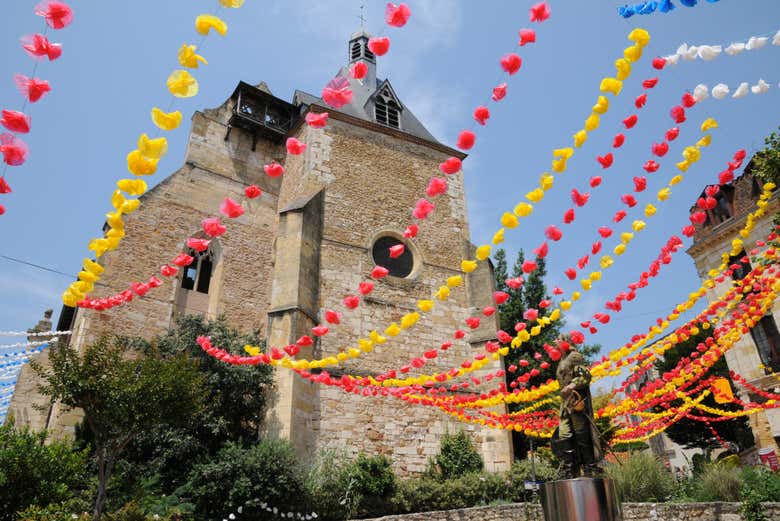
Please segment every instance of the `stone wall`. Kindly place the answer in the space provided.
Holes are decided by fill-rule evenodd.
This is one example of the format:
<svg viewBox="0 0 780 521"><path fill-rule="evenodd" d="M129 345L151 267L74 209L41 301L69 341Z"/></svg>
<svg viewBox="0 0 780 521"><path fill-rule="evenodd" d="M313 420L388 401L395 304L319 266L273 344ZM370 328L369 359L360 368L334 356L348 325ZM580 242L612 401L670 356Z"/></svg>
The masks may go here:
<svg viewBox="0 0 780 521"><path fill-rule="evenodd" d="M666 503L662 504L644 503L624 503L623 508L623 521L740 521L744 518L740 514L741 503ZM370 521L545 521L540 505L519 503L513 504L411 514L381 517ZM763 503L764 513L769 520L780 520L780 503Z"/></svg>

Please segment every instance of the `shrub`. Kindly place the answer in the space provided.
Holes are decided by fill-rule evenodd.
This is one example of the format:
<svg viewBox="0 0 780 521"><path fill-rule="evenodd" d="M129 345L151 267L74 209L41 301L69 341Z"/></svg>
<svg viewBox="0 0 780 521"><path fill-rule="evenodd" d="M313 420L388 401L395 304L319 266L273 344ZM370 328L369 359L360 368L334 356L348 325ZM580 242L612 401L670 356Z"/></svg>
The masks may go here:
<svg viewBox="0 0 780 521"><path fill-rule="evenodd" d="M465 508L502 502L512 501L512 491L504 475L495 473L470 473L460 477L443 481L426 476L404 480L399 483L397 491L393 499L395 510L400 513L421 512Z"/></svg>
<svg viewBox="0 0 780 521"><path fill-rule="evenodd" d="M351 465L347 471L346 503L351 505L350 514L362 517L372 517L383 515L390 507L392 498L396 490L397 484L396 478L390 461L383 455L369 456L361 453Z"/></svg>
<svg viewBox="0 0 780 521"><path fill-rule="evenodd" d="M746 467L743 467L741 477L744 488L753 492L760 502L780 501L780 472L774 472L762 465Z"/></svg>
<svg viewBox="0 0 780 521"><path fill-rule="evenodd" d="M719 462L706 465L698 476L696 482L693 492L696 500L705 502L718 501L732 502L739 500L741 487L741 472L736 466Z"/></svg>
<svg viewBox="0 0 780 521"><path fill-rule="evenodd" d="M21 511L32 505L42 507L69 499L80 489L87 485L86 467L87 451L76 451L70 442L54 441L46 444L47 434L42 432L31 432L28 428L17 429L11 421L0 427L0 521L12 520L17 512Z"/></svg>
<svg viewBox="0 0 780 521"><path fill-rule="evenodd" d="M483 461L467 433L462 430L454 434L444 434L441 439L440 446L440 452L436 459L442 479L448 479L458 477L470 473L481 472L483 469Z"/></svg>
<svg viewBox="0 0 780 521"><path fill-rule="evenodd" d="M507 474L507 478L510 484L509 489L511 493L510 500L517 502L531 501L534 500L534 492L525 489L524 485L526 481L532 481L531 465L530 460L520 460L514 462ZM536 457L534 465L535 467L535 477L536 481L548 481L556 479L558 474L557 469L547 459L540 457Z"/></svg>
<svg viewBox="0 0 780 521"><path fill-rule="evenodd" d="M350 482L350 470L352 463L345 454L333 451L327 451L318 455L309 470L305 480L306 489L312 503L311 509L318 513L320 519L324 521L332 521L346 519L352 515L351 508L356 505L349 486Z"/></svg>
<svg viewBox="0 0 780 521"><path fill-rule="evenodd" d="M91 503L72 499L63 502L53 503L44 506L36 505L29 506L18 514L17 520L21 521L92 521L92 516L90 512L92 507Z"/></svg>
<svg viewBox="0 0 780 521"><path fill-rule="evenodd" d="M614 463L606 466L606 472L614 481L620 500L624 502L661 502L669 498L674 491L676 485L674 477L651 452L639 452L632 454L621 463Z"/></svg>
<svg viewBox="0 0 780 521"><path fill-rule="evenodd" d="M212 459L194 466L187 483L179 492L182 497L188 497L195 506L195 519L204 520L223 519L227 514L253 498L266 502L284 511L300 512L307 508L303 477L294 451L288 442L277 440L264 440L253 446L245 448L236 443L228 443ZM271 515L259 509L245 509L241 519L246 521L266 519Z"/></svg>

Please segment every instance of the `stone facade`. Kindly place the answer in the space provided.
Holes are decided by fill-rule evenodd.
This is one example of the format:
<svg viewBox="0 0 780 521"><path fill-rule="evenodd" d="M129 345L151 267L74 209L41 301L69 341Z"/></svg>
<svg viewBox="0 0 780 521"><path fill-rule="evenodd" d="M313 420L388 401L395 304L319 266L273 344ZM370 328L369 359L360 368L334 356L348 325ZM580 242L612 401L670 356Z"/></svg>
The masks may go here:
<svg viewBox="0 0 780 521"><path fill-rule="evenodd" d="M697 226L694 242L687 252L693 259L702 281L708 277L708 271L721 264L721 253L731 251L731 242L745 225L748 214L755 211L757 198L761 191L759 183L750 173L752 164L748 164L743 175L721 189L718 199L718 208L707 212L707 222ZM745 377L753 385L776 393L778 375L773 371L780 371L777 359L762 359L753 334L746 334L725 354L727 364L731 370ZM780 410L775 409L749 416L749 420L756 442L756 449L747 454L749 460L757 462L758 449L777 449L780 438ZM780 202L776 195L770 199L764 216L758 221L749 239L745 239L745 245L750 248L756 241L764 238L772 231L774 215L780 210ZM708 291L707 296L710 302L714 301L730 289L730 281L726 280ZM777 323L780 318L780 302L776 301L766 319ZM766 336L768 344L776 350L780 349L780 337L773 337L770 332ZM740 398L747 401L753 399L745 392L740 392ZM690 212L697 211L695 207Z"/></svg>
<svg viewBox="0 0 780 521"><path fill-rule="evenodd" d="M742 521L743 517L740 513L741 503L665 503L661 504L649 503L624 503L622 507L623 521ZM503 505L441 511L382 517L367 521L544 521L542 510L538 504L529 504L520 503ZM764 503L762 506L767 519L774 520L780 519L780 503Z"/></svg>
<svg viewBox="0 0 780 521"><path fill-rule="evenodd" d="M372 243L382 235L400 238L411 221L411 210L444 159L460 153L430 138L410 112L402 115L408 130L394 129L346 111L332 111L326 129L312 129L302 121L306 111L324 111L327 107L308 94L308 102L295 107L295 120L284 135L275 137L232 126L242 96L234 94L223 106L194 114L184 165L141 198L141 209L126 217L126 236L119 248L100 259L105 268L99 295L116 293L159 272L160 265L184 249L186 239L201 232L201 219L215 214L225 195L238 200L245 186L255 184L263 190L263 196L247 203L245 215L229 222L228 232L212 242L213 268L208 294L183 289L181 276L127 304L103 312L80 309L74 321L70 347L80 350L106 333L150 337L164 332L181 313L224 315L232 325L243 331L260 331L271 347L288 345L322 321L325 309L342 309L342 296L354 292L374 266ZM276 370L276 397L268 422L268 434L290 439L303 455L311 455L325 447L389 455L400 474L420 472L438 449L441 434L461 428L444 413L386 397L345 395L339 388L316 386L285 369ZM380 331L413 309L418 299L427 298L452 275L461 274L460 260L472 255L462 176L448 176L449 192L436 198L436 212L420 225L420 237L404 241L414 257L413 273L406 278L386 277L356 310L343 313L342 323L298 357L334 356L374 329ZM491 302L493 287L491 268L484 263L450 299L422 318L419 324L366 355L334 369L331 374L373 375L404 364L447 339L470 316ZM424 368L425 372L447 371L490 341L498 328L495 319L483 319L484 324ZM506 470L513 459L509 433L468 426L490 470ZM72 432L79 415L54 408L48 426L62 436ZM263 83L255 88L242 83L236 92L248 93L288 108L293 106L272 96ZM287 155L283 138L296 137L309 145L302 155ZM285 166L285 176L271 179L262 168L273 160ZM30 379L20 380L19 395L30 395ZM495 372L502 366L499 360L482 370Z"/></svg>

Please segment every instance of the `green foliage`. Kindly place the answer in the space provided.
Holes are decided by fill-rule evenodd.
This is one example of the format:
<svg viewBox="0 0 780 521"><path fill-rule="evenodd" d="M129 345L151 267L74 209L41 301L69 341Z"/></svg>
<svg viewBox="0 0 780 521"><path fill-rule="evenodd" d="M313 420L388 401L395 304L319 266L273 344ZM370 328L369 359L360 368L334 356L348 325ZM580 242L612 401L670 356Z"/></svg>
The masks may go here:
<svg viewBox="0 0 780 521"><path fill-rule="evenodd" d="M55 503L51 503L45 506L33 505L18 513L18 517L14 518L20 521L90 521L92 516L86 512L91 509L91 505L72 499L66 501Z"/></svg>
<svg viewBox="0 0 780 521"><path fill-rule="evenodd" d="M212 459L195 465L187 483L180 491L181 496L188 497L195 506L195 520L205 520L222 519L226 514L250 500L256 499L289 511L302 511L306 509L303 473L294 451L287 441L276 440L265 440L246 448L235 442L228 442ZM241 519L248 521L269 519L271 515L260 509L245 509Z"/></svg>
<svg viewBox="0 0 780 521"><path fill-rule="evenodd" d="M360 517L374 517L384 515L390 507L392 498L397 488L397 481L389 459L382 455L370 456L360 453L348 470L347 477L348 483L346 500L350 506L351 514Z"/></svg>
<svg viewBox="0 0 780 521"><path fill-rule="evenodd" d="M169 494L184 483L193 465L215 455L226 442L248 445L258 440L273 383L271 367L265 366L235 366L218 361L203 351L196 342L198 335L210 336L215 344L233 353L241 353L245 344L260 344L256 336L244 336L227 325L224 316L210 322L199 316L186 316L178 320L175 327L151 343L135 340L135 345L144 352L158 350L168 356L183 354L197 361L205 382L201 390L205 405L184 425L176 426L168 425L142 432L130 445L124 457L131 465L124 481L128 494L140 483L134 483L135 478L156 479L161 493Z"/></svg>
<svg viewBox="0 0 780 521"><path fill-rule="evenodd" d="M77 451L70 442L58 441L46 442L48 435L44 432L32 432L27 428L17 429L12 420L4 425L0 425L0 520L7 521L14 519L14 514L33 504L42 507L69 499L80 489L86 485L87 479L85 468L87 457L86 451Z"/></svg>
<svg viewBox="0 0 780 521"><path fill-rule="evenodd" d="M662 462L649 452L638 452L632 454L622 462L608 464L605 469L608 475L615 483L619 498L623 502L659 502L666 501L673 494L676 485L674 476L665 467Z"/></svg>
<svg viewBox="0 0 780 521"><path fill-rule="evenodd" d="M481 456L477 450L468 434L465 431L461 430L454 434L447 433L442 436L440 443L440 451L436 459L441 479L449 479L459 477L469 473L482 472L484 464Z"/></svg>
<svg viewBox="0 0 780 521"><path fill-rule="evenodd" d="M344 453L333 451L326 451L317 456L310 467L305 480L306 491L310 498L313 510L317 512L321 521L335 521L351 517L359 502L355 500L354 486L350 474L352 463Z"/></svg>
<svg viewBox="0 0 780 521"><path fill-rule="evenodd" d="M511 501L511 492L503 475L487 473L483 474L471 473L452 479L442 481L429 477L423 477L407 479L399 482L396 494L393 498L394 510L399 513L424 512L439 510L456 509L507 501Z"/></svg>
<svg viewBox="0 0 780 521"><path fill-rule="evenodd" d="M535 501L535 492L524 489L524 484L527 481L532 481L531 463L529 459L525 460L515 461L507 474L507 480L509 483L508 490L511 494L510 500L516 502ZM558 474L557 469L557 465L544 458L537 455L534 459L534 475L535 480L544 482L556 479Z"/></svg>
<svg viewBox="0 0 780 521"><path fill-rule="evenodd" d="M715 438L707 425L702 422L686 418L682 418L669 427L665 432L673 441L687 448L701 448L707 450L720 447L720 442ZM690 356L701 342L705 341L713 333L712 329L701 331L687 340L679 343L665 353L663 358L658 360L655 365L661 374L672 371L682 359ZM742 451L754 445L754 439L746 417L739 417L724 421L720 421L713 425L722 439L737 444ZM725 357L721 357L708 372L707 376L718 376L729 378ZM719 404L715 402L714 396L710 395L702 401L703 405L731 411L741 410L736 404ZM673 407L678 407L682 405L682 400L674 400L669 404ZM656 412L662 412L660 405Z"/></svg>
<svg viewBox="0 0 780 521"><path fill-rule="evenodd" d="M763 182L773 182L777 184L780 180L780 136L773 131L765 140L766 147L752 158L753 164L752 174Z"/></svg>
<svg viewBox="0 0 780 521"><path fill-rule="evenodd" d="M743 467L742 472L743 492L746 488L762 502L775 502L780 501L780 472L774 472L763 465Z"/></svg>
<svg viewBox="0 0 780 521"><path fill-rule="evenodd" d="M50 351L51 368L32 363L34 369L42 379L41 391L51 399L69 408L78 408L84 411L84 420L90 431L97 464L98 487L94 516L98 520L102 512L107 484L119 455L132 440L142 432L158 428L162 425L181 426L187 424L200 409L203 399L201 391L203 380L194 362L185 355L165 356L157 351L149 351L143 355L129 349L129 343L120 339L112 343L104 338L87 348L82 355L66 346L54 346Z"/></svg>
<svg viewBox="0 0 780 521"><path fill-rule="evenodd" d="M739 500L742 482L740 469L733 465L718 462L706 465L702 472L696 477L696 484L693 491L695 500L705 502L722 501L731 502Z"/></svg>

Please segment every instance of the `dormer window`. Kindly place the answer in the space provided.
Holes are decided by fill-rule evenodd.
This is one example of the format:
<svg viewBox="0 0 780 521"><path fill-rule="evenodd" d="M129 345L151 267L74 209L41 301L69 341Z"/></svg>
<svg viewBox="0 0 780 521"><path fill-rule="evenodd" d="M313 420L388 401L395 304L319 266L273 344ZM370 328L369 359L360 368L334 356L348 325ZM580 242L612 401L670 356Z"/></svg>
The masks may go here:
<svg viewBox="0 0 780 521"><path fill-rule="evenodd" d="M400 129L400 117L401 107L388 87L386 87L375 97L375 118L376 122L389 127Z"/></svg>

